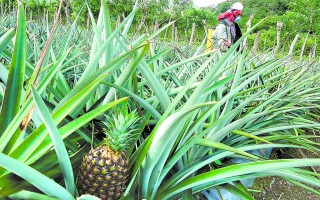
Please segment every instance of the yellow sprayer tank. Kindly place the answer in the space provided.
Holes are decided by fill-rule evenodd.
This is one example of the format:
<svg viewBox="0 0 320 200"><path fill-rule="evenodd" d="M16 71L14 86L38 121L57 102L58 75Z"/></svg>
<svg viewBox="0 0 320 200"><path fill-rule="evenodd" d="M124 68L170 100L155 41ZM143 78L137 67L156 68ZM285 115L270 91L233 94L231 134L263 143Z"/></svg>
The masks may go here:
<svg viewBox="0 0 320 200"><path fill-rule="evenodd" d="M214 32L214 29L208 29L207 43L206 48L206 52L208 52L212 50L213 48L212 40L212 36Z"/></svg>

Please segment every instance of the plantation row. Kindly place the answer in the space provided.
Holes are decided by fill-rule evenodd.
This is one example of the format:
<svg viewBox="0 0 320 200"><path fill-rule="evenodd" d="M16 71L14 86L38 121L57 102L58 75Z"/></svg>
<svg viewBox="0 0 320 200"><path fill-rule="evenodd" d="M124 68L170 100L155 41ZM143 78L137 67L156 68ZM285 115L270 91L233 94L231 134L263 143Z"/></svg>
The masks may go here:
<svg viewBox="0 0 320 200"><path fill-rule="evenodd" d="M308 133L319 129L319 63L295 59L290 55L279 58L275 48L255 54L245 48L237 52L236 47L262 23L255 24L236 44L223 54L216 49L204 53L205 38L202 45L180 46L159 40L158 36L165 33L174 22L167 23L149 34L137 34L131 26L139 7L135 7L127 17L114 26L110 17L106 2L102 0L101 11L97 20L90 14L91 26L88 30L77 25L77 18L72 23L64 25L59 23L59 10L53 26L44 19L41 23L27 21L23 5L17 11L16 27L5 31L0 38L0 99L1 103L0 122L0 195L14 199L96 199L120 199L206 199L204 191L224 189L243 199L253 199L252 195L241 181L250 178L277 176L314 193L320 195L314 188L320 187L319 174L299 167L320 166L320 158L296 159L269 159L266 152L276 148L300 148L319 153L319 144L312 141L316 136ZM242 162L234 162L235 157Z"/></svg>
<svg viewBox="0 0 320 200"><path fill-rule="evenodd" d="M320 31L318 9L320 3L316 0L308 0L304 1L296 0L289 1L283 0L257 0L253 2L250 0L242 0L244 7L244 12L239 24L243 31L246 31L247 22L253 14L253 25L265 18L267 19L248 36L248 44L251 48L256 44L256 49L261 52L279 45L279 50L277 53L282 56L292 51L296 52L301 50L301 57L313 59L314 61L320 46L316 43L319 39L318 29ZM119 0L115 1L110 0L106 1L110 14L112 25L114 26L130 14L135 3L139 4L141 8L136 13L131 26L138 31L129 33L130 38L134 35L149 34L158 28L172 21L176 21L168 30L158 35L163 41L184 44L199 45L206 36L207 29L212 28L218 25L217 17L220 13L225 12L236 0L223 2L214 7L195 8L191 0L178 1L176 0L150 0L146 1L134 0ZM90 15L87 8L88 5L95 19L98 17L100 10L100 0L90 0L89 2L81 0L66 0L62 2L61 15L62 24L70 24L74 19L78 17L78 24L82 26L90 27ZM59 5L59 0L42 1L34 0L22 0L25 10L28 22L36 20L40 24L44 18L48 18L48 21L53 21L54 14ZM14 17L9 16L17 10L17 1L11 0L3 0L0 5L1 13L4 18L10 18L9 23L6 27L12 27L15 22ZM293 41L295 44L294 48L290 48ZM276 24L281 23L281 28ZM278 34L280 28L282 34Z"/></svg>

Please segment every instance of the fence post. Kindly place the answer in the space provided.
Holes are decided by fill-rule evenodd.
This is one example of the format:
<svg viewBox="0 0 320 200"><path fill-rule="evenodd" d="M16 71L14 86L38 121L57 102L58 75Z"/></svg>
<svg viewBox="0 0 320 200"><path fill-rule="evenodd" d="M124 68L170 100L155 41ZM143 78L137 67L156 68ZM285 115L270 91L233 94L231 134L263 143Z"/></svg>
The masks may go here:
<svg viewBox="0 0 320 200"><path fill-rule="evenodd" d="M87 30L89 28L90 24L90 16L88 11L87 16L87 23L86 21L87 25Z"/></svg>
<svg viewBox="0 0 320 200"><path fill-rule="evenodd" d="M261 33L262 32L258 31L256 36L255 39L254 45L252 49L252 51L255 55L256 53L256 52L258 49L258 44L260 37Z"/></svg>
<svg viewBox="0 0 320 200"><path fill-rule="evenodd" d="M154 25L154 29L153 32L156 32L159 28L160 24L159 26L159 22L160 21L156 20Z"/></svg>
<svg viewBox="0 0 320 200"><path fill-rule="evenodd" d="M187 27L184 32L185 35L184 40L184 44L187 44L188 36L187 31Z"/></svg>
<svg viewBox="0 0 320 200"><path fill-rule="evenodd" d="M317 45L316 36L314 33L314 42L315 40L314 49L313 58L317 57L316 56L316 51Z"/></svg>
<svg viewBox="0 0 320 200"><path fill-rule="evenodd" d="M315 57L316 59L316 50L317 46L316 39L316 35L314 35L315 40L315 44L311 47L309 57L309 63L311 63L312 62Z"/></svg>
<svg viewBox="0 0 320 200"><path fill-rule="evenodd" d="M246 23L247 30L245 31L248 32L251 28L252 19L254 18L254 16L252 13L249 19ZM247 42L247 38L246 36L243 42L243 46L246 50L247 48L246 44Z"/></svg>
<svg viewBox="0 0 320 200"><path fill-rule="evenodd" d="M65 3L65 10L66 20L68 24L71 22L70 11L69 7L70 9L70 5L69 1L64 1Z"/></svg>
<svg viewBox="0 0 320 200"><path fill-rule="evenodd" d="M204 18L202 21L202 25L204 26L205 33L207 37L208 34L208 31L206 25L206 20Z"/></svg>
<svg viewBox="0 0 320 200"><path fill-rule="evenodd" d="M174 45L174 39L175 27L175 23L173 23L172 26L172 36L171 34L172 38L172 45Z"/></svg>
<svg viewBox="0 0 320 200"><path fill-rule="evenodd" d="M189 45L191 45L193 41L195 32L196 25L194 22L192 25L192 31L189 43Z"/></svg>
<svg viewBox="0 0 320 200"><path fill-rule="evenodd" d="M158 20L157 19L154 23L153 28L153 32L156 32L159 28L160 25ZM150 40L150 45L153 47L154 44L156 43L157 39L158 36L155 37Z"/></svg>
<svg viewBox="0 0 320 200"><path fill-rule="evenodd" d="M306 44L309 34L310 30L309 30L306 36L303 44L301 50L300 56L300 60L302 60L305 48Z"/></svg>
<svg viewBox="0 0 320 200"><path fill-rule="evenodd" d="M178 29L179 28L175 27L175 40L177 44L179 42L178 37Z"/></svg>
<svg viewBox="0 0 320 200"><path fill-rule="evenodd" d="M145 23L146 18L146 14L144 12L141 19L141 21L138 26L136 35L139 34L142 28Z"/></svg>
<svg viewBox="0 0 320 200"><path fill-rule="evenodd" d="M293 53L294 47L299 38L299 34L297 34L294 39L290 47L288 55L292 55Z"/></svg>
<svg viewBox="0 0 320 200"><path fill-rule="evenodd" d="M310 49L309 56L309 63L310 65L312 61L312 57L313 49L312 51L313 45Z"/></svg>
<svg viewBox="0 0 320 200"><path fill-rule="evenodd" d="M280 38L281 30L283 26L283 23L278 21L277 24L277 43L276 47L274 51L274 52L275 57L280 47Z"/></svg>
<svg viewBox="0 0 320 200"><path fill-rule="evenodd" d="M118 27L120 25L121 21L121 16L119 14L117 17L116 27Z"/></svg>

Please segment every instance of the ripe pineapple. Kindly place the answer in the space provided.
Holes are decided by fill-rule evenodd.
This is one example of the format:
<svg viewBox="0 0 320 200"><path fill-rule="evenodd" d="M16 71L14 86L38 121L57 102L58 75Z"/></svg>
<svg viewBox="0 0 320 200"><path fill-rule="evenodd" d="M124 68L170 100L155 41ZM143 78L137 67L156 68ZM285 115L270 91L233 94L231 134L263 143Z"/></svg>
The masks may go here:
<svg viewBox="0 0 320 200"><path fill-rule="evenodd" d="M128 113L127 111L116 110L116 114L108 121L110 122L104 124L108 127L105 130L106 137L103 145L91 150L88 154L84 156L81 166L77 184L80 195L85 194L93 195L102 199L118 200L122 197L126 188L129 174L128 157L127 159L125 153L135 130L138 118L135 112Z"/></svg>

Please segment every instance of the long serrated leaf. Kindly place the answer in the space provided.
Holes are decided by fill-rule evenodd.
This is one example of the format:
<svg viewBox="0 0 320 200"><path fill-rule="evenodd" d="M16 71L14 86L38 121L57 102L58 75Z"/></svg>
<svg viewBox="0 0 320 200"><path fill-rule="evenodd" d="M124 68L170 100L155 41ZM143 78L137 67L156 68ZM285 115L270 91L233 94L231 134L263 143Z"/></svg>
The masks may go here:
<svg viewBox="0 0 320 200"><path fill-rule="evenodd" d="M0 152L4 150L3 149L7 148L7 150L11 150L12 149L8 147L15 147L16 142L14 138L18 138L22 131L19 127L19 125L21 126L22 121L26 114L28 113L32 106L33 99L28 99L22 106L17 115L1 137L0 138ZM50 82L54 76L57 71L61 68L62 64L66 58L68 54L68 50L64 55L62 55L60 59L54 64L47 74L45 78L39 85L38 90L40 94L44 91L46 87Z"/></svg>
<svg viewBox="0 0 320 200"><path fill-rule="evenodd" d="M11 42L11 40L14 36L15 35L15 31L14 28L12 28L8 30L5 34L1 36L0 41L0 54L4 48L5 49L7 45Z"/></svg>
<svg viewBox="0 0 320 200"><path fill-rule="evenodd" d="M156 119L160 119L161 115L155 108L146 101L137 95L130 91L124 88L114 84L106 82L102 82L105 84L109 86L113 87L118 90L130 96L136 101L145 109Z"/></svg>
<svg viewBox="0 0 320 200"><path fill-rule="evenodd" d="M244 200L244 199L247 200L254 200L254 198L248 193L240 189L235 185L229 184L225 184L217 188L221 188L226 190L232 193L233 194L237 195L239 197Z"/></svg>
<svg viewBox="0 0 320 200"><path fill-rule="evenodd" d="M97 88L100 81L105 78L108 74L104 74L94 80L80 91L76 94L65 104L52 115L55 122L55 123L59 123L73 110L80 104L86 100L88 96L89 95ZM42 125L39 127L22 142L10 155L11 156L18 159L18 160L25 161L43 141L45 139L47 132L45 129L44 125ZM4 171L0 169L0 174L4 173Z"/></svg>
<svg viewBox="0 0 320 200"><path fill-rule="evenodd" d="M283 178L287 178L292 180L296 180L302 182L312 185L313 185L320 188L320 181L319 179L304 173L304 171L297 169L281 169L277 170L270 170L266 172L269 173L273 176L275 175Z"/></svg>
<svg viewBox="0 0 320 200"><path fill-rule="evenodd" d="M64 177L64 181L67 189L70 193L70 194L74 196L75 194L75 185L73 171L69 157L65 146L58 130L53 120L49 111L40 96L37 92L35 88L32 86L32 93L34 97L36 104L42 120L46 126L50 136L57 155L58 160L61 167L61 170Z"/></svg>
<svg viewBox="0 0 320 200"><path fill-rule="evenodd" d="M159 194L158 198L162 199L163 198L169 198L174 195L189 188L191 188L204 183L211 182L231 177L236 176L259 172L264 172L268 170L272 170L290 168L294 167L315 166L320 165L320 159L295 159L293 160L272 160L239 164L221 168L207 172L185 180L178 184L174 187Z"/></svg>
<svg viewBox="0 0 320 200"><path fill-rule="evenodd" d="M194 173L203 167L217 160L223 159L233 155L235 153L228 151L224 151L220 152L214 153L209 156L203 157L200 159L195 161L184 168L172 176L161 188L160 193L165 190L169 188L174 186L190 176L190 175ZM280 148L299 148L300 146L280 144L264 144L260 145L252 145L238 148L244 151L248 151L261 149Z"/></svg>
<svg viewBox="0 0 320 200"><path fill-rule="evenodd" d="M139 147L144 148L142 149L140 154L137 158L132 171L133 176L131 177L135 177L138 171L145 159L156 134L158 128L169 115L179 102L182 97L192 84L197 78L200 73L207 67L212 58L212 56L210 60L209 58L194 75L192 78L184 87L170 104L169 108L167 108L165 112L162 116L153 130L150 136L145 140L145 144ZM124 195L128 194L130 188L128 187ZM134 178L132 178L133 182Z"/></svg>
<svg viewBox="0 0 320 200"><path fill-rule="evenodd" d="M272 143L264 139L251 134L240 130L233 130L232 133L243 136L254 139L258 141L259 141L271 144Z"/></svg>
<svg viewBox="0 0 320 200"><path fill-rule="evenodd" d="M55 110L59 109L63 104L70 100L71 97L75 95L81 90L89 83L94 80L98 77L103 74L110 73L118 67L124 62L128 59L128 57L135 53L138 49L142 48L144 46L140 46L136 48L135 48L113 60L109 63L107 64L103 67L94 72L90 75L89 75L81 82L76 85L67 95L64 99L60 101L58 105L56 106ZM71 116L76 116L78 115L80 111L79 111L72 113Z"/></svg>
<svg viewBox="0 0 320 200"><path fill-rule="evenodd" d="M48 39L45 44L45 46L36 67L35 68L32 75L31 76L27 86L25 98L25 100L27 99L30 94L31 96L31 87L32 85L37 86L37 81L41 68L43 65L45 63L46 66L48 64L45 62L44 61L48 59L49 57L50 50L52 46L52 42L54 35L56 32L57 24L55 23L51 33L50 34Z"/></svg>
<svg viewBox="0 0 320 200"><path fill-rule="evenodd" d="M0 130L0 138L6 129L9 125L12 120L19 111L22 94L24 78L25 69L26 61L26 21L24 13L24 9L21 5L18 10L18 25L15 44L13 56L10 67L4 97L1 108L0 119L1 123Z"/></svg>
<svg viewBox="0 0 320 200"><path fill-rule="evenodd" d="M250 158L255 159L259 159L258 157L251 154L245 152L241 150L227 145L219 142L214 142L207 139L205 139L199 138L196 143L196 144L209 147L223 150L233 152L237 154L243 155Z"/></svg>
<svg viewBox="0 0 320 200"><path fill-rule="evenodd" d="M21 191L17 193L10 195L9 198L15 200L15 199L19 199L23 200L21 199L32 200L39 200L37 199L46 200L57 200L57 198L50 197L46 195L34 192L24 190L22 191Z"/></svg>
<svg viewBox="0 0 320 200"><path fill-rule="evenodd" d="M160 103L163 107L165 109L167 108L170 103L170 99L164 87L155 75L148 65L145 60L142 59L140 64L138 66L139 70L143 76L147 81L152 90L154 91ZM129 50L128 47L124 46L123 47L124 49L128 51Z"/></svg>
<svg viewBox="0 0 320 200"><path fill-rule="evenodd" d="M100 200L100 198L94 197L96 196L88 195L82 195L77 199L80 200Z"/></svg>
<svg viewBox="0 0 320 200"><path fill-rule="evenodd" d="M316 195L320 196L320 192L317 190L304 184L297 181L292 180L292 179L285 178L283 179L292 184L294 184L302 188L304 188L304 189L314 193L314 194L318 194Z"/></svg>
<svg viewBox="0 0 320 200"><path fill-rule="evenodd" d="M136 53L128 64L126 68L121 72L121 74L116 80L115 84L118 85L122 86L128 79L133 73L136 69L139 64L149 49L150 45L149 43L145 43L147 44L143 45L143 48L138 50L137 53ZM108 102L112 99L114 98L115 90L116 89L111 89L107 94L102 104L104 104Z"/></svg>
<svg viewBox="0 0 320 200"><path fill-rule="evenodd" d="M109 37L112 33L111 18L109 13L109 9L107 8L107 4L105 0L102 0L102 4L101 5L103 14L104 28L104 37L105 39ZM105 57L103 65L104 64L110 62L113 56L113 43L111 43L106 47L105 52Z"/></svg>
<svg viewBox="0 0 320 200"><path fill-rule="evenodd" d="M161 52L155 55L146 61L147 65L153 64L151 63L154 62L160 58L162 57L169 52L170 52L170 49L165 49L167 50L164 50Z"/></svg>
<svg viewBox="0 0 320 200"><path fill-rule="evenodd" d="M10 171L11 171L32 184L40 190L46 194L50 196L55 197L59 199L73 200L74 199L72 195L65 189L57 183L55 182L51 179L45 176L39 172L32 168L14 159L9 156L0 153L0 165L6 169Z"/></svg>
<svg viewBox="0 0 320 200"><path fill-rule="evenodd" d="M153 139L155 141L151 145L146 158L143 169L143 180L142 184L143 186L142 190L143 194L142 193L143 198L149 198L151 191L148 191L148 187L152 188L155 187L155 188L159 186L159 182L156 182L159 177L162 170L162 166L165 162L170 152L172 147L176 140L179 134L178 134L184 124L185 120L189 113L204 106L215 104L217 102L207 102L209 103L200 104L192 106L187 109L179 111L176 113L170 116L165 120L163 122L159 127ZM144 185L147 183L150 183L151 180L151 184ZM172 132L177 133L172 135ZM159 159L161 163L158 163Z"/></svg>
<svg viewBox="0 0 320 200"><path fill-rule="evenodd" d="M99 107L79 117L71 122L60 128L59 129L60 134L63 139L67 137L71 134L78 130L81 126L83 126L89 122L96 117L102 114L107 110L112 108L116 106L120 103L126 101L127 101L127 97L114 101ZM46 138L39 146L25 163L30 164L34 162L42 156L52 147L52 143L51 143L49 138Z"/></svg>
<svg viewBox="0 0 320 200"><path fill-rule="evenodd" d="M97 64L102 56L106 51L106 46L107 48L110 44L125 25L128 20L132 18L137 11L137 9L136 9L132 11L121 23L108 37L105 42L100 48L93 56L92 54L92 59L90 56L90 60L92 60L92 62L90 62L88 66L82 74L80 79L79 79L78 83L81 83L84 79L95 71L94 68Z"/></svg>

